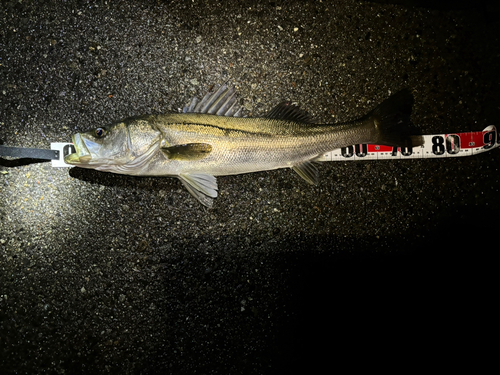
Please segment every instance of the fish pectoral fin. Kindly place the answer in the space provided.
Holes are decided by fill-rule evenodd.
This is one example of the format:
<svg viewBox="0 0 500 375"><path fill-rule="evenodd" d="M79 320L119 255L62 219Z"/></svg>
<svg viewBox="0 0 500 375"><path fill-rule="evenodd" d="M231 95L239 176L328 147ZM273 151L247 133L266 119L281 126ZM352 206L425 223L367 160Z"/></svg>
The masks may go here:
<svg viewBox="0 0 500 375"><path fill-rule="evenodd" d="M178 176L183 184L187 189L199 202L208 207L212 207L213 203L213 198L216 198L218 194L217 191L218 190L216 178L212 175L201 173L191 173L189 174L181 174Z"/></svg>
<svg viewBox="0 0 500 375"><path fill-rule="evenodd" d="M315 165L313 161L306 161L291 167L295 172L307 182L312 185L317 185L319 182L319 172Z"/></svg>
<svg viewBox="0 0 500 375"><path fill-rule="evenodd" d="M209 155L212 149L212 145L205 143L190 143L188 144L177 145L166 147L162 147L161 150L168 159L175 160L179 160L188 161L199 160L204 158Z"/></svg>

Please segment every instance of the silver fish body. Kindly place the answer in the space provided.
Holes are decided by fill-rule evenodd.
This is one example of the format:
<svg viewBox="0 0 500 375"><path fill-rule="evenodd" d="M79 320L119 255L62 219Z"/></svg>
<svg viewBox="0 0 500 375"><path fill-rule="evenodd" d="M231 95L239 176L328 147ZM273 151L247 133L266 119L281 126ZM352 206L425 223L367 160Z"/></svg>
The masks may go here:
<svg viewBox="0 0 500 375"><path fill-rule="evenodd" d="M316 184L319 180L319 174L313 162L325 153L337 148L364 143L411 147L422 143L421 138L410 136L408 125L413 99L408 91L404 90L392 96L367 115L356 121L339 124L312 124L309 115L297 107L285 102L277 106L264 117L255 118L235 117L241 112L235 104L234 89L229 89L224 85L215 93L206 95L200 103L195 98L183 113L143 116L122 121L109 126L73 136L76 153L66 156L65 162L81 167L123 174L142 176L169 176L178 177L187 189L204 205L211 206L217 194L217 184L214 176L238 174L283 168L292 168L309 183Z"/></svg>
<svg viewBox="0 0 500 375"><path fill-rule="evenodd" d="M213 115L191 114L173 114L169 115L151 116L149 120L161 133L161 142L156 146L160 149L167 149L173 145L196 144L209 144L212 150L204 157L197 160L188 160L165 157L160 151L157 158L135 174L156 176L198 172L202 172L216 176L238 174L289 167L314 159L331 150L348 144L365 143L371 139L371 130L368 124L341 126L314 125L289 121L260 118L227 118Z"/></svg>

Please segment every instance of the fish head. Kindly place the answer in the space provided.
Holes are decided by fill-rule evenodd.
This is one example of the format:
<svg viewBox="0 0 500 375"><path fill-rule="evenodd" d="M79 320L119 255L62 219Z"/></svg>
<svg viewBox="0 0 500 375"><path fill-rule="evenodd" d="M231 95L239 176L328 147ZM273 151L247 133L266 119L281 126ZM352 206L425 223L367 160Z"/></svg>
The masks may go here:
<svg viewBox="0 0 500 375"><path fill-rule="evenodd" d="M72 165L81 166L87 166L91 168L112 163L113 164L125 164L131 157L128 133L125 123L118 123L105 127L99 127L87 132L74 134L72 139L76 152L65 157L65 162Z"/></svg>
<svg viewBox="0 0 500 375"><path fill-rule="evenodd" d="M118 173L125 173L126 166L132 167L137 165L139 160L143 160L152 154L153 146L159 144L160 132L152 127L147 120L141 119L130 119L107 126L103 127L99 127L87 132L74 134L72 138L76 152L66 156L64 159L65 163L83 168L87 168Z"/></svg>

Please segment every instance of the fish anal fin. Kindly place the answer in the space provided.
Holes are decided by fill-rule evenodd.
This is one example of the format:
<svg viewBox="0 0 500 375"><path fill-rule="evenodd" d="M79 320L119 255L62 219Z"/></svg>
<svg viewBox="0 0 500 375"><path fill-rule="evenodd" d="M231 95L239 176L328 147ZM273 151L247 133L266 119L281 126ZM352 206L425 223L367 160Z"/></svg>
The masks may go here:
<svg viewBox="0 0 500 375"><path fill-rule="evenodd" d="M314 122L313 121L312 117L305 111L294 105L290 102L286 101L279 104L270 111L264 116L267 118L284 120L308 123Z"/></svg>
<svg viewBox="0 0 500 375"><path fill-rule="evenodd" d="M178 176L180 180L186 188L199 202L208 207L212 207L213 203L213 198L216 198L218 194L217 191L218 190L216 178L212 175L201 173L185 173Z"/></svg>
<svg viewBox="0 0 500 375"><path fill-rule="evenodd" d="M168 158L172 160L179 160L188 161L199 160L204 158L208 156L212 150L212 146L210 144L202 143L191 143L187 144L177 145L166 147L161 148L161 150L165 155Z"/></svg>
<svg viewBox="0 0 500 375"><path fill-rule="evenodd" d="M294 165L292 168L295 172L307 182L312 185L317 185L319 182L319 172L315 165L313 161L307 161Z"/></svg>

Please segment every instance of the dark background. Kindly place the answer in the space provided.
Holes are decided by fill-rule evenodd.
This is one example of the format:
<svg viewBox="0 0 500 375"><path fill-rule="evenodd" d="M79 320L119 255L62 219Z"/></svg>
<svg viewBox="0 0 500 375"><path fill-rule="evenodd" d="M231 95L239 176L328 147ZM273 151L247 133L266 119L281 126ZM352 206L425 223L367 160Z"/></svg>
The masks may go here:
<svg viewBox="0 0 500 375"><path fill-rule="evenodd" d="M497 279L495 271L499 205L499 151L495 150L473 157L451 159L324 163L320 168L321 184L310 188L289 169L218 178L220 195L211 210L197 203L176 179L120 176L88 170L52 168L50 164L0 159L0 365L2 374L74 374L78 373L149 374L272 374L354 370L463 369L480 370L493 352L487 342L493 337ZM497 122L500 114L498 7L484 2L437 3L405 1L395 5L364 1L180 2L138 1L2 1L0 11L0 140L4 145L47 148L51 142L69 142L72 134L134 115L179 110L193 95L202 96L210 86L228 81L238 87L247 116L261 115L283 100L294 100L321 122L346 121L363 115L392 93L407 86L416 97L412 121L425 134L481 130Z"/></svg>

